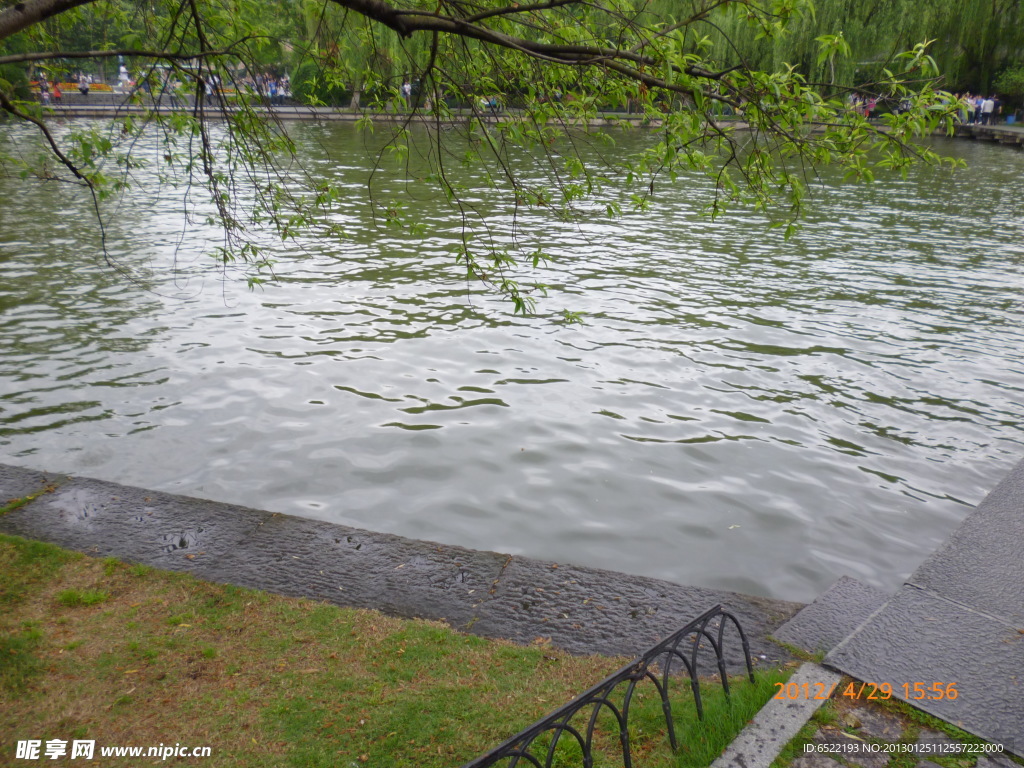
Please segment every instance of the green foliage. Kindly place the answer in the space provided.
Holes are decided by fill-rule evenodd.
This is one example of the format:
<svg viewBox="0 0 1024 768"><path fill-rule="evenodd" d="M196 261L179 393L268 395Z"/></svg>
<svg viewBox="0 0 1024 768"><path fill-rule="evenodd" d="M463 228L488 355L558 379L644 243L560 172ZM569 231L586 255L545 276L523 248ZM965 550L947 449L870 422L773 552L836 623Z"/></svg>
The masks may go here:
<svg viewBox="0 0 1024 768"><path fill-rule="evenodd" d="M87 589L68 589L60 592L57 596L58 601L63 605L67 607L92 606L104 602L109 599L110 595L106 592L101 590Z"/></svg>
<svg viewBox="0 0 1024 768"><path fill-rule="evenodd" d="M293 95L296 100L308 105L337 107L348 106L352 97L352 93L345 83L337 78L337 73L323 68L311 60L307 60L298 65L291 76L291 86Z"/></svg>
<svg viewBox="0 0 1024 768"><path fill-rule="evenodd" d="M24 68L14 65L0 65L0 92L9 93L12 98L24 100L30 98L29 83Z"/></svg>
<svg viewBox="0 0 1024 768"><path fill-rule="evenodd" d="M994 87L997 93L1011 105L1017 107L1024 106L1024 64L1004 69L996 79Z"/></svg>

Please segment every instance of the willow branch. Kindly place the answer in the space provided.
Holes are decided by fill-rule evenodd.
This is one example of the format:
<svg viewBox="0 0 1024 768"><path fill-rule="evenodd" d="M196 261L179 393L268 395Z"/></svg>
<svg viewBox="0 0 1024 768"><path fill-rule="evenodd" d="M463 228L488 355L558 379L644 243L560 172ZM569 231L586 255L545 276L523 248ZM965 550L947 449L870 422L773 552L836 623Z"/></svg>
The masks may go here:
<svg viewBox="0 0 1024 768"><path fill-rule="evenodd" d="M53 136L44 122L33 116L19 110L0 89L0 108L13 116L31 123L39 129L49 145L53 153L63 165L69 169L72 174L92 190L93 184L81 171L61 150Z"/></svg>

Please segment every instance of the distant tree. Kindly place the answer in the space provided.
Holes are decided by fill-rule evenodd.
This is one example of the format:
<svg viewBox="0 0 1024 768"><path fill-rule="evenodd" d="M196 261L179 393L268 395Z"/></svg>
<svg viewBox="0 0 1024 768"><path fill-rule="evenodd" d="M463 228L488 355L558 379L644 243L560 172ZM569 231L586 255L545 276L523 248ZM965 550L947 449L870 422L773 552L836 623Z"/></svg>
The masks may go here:
<svg viewBox="0 0 1024 768"><path fill-rule="evenodd" d="M1006 100L1008 108L1011 113L1024 107L1024 65L1019 65L1002 71L996 79L994 85L995 91L1001 98ZM1004 108L1004 114L1008 111Z"/></svg>

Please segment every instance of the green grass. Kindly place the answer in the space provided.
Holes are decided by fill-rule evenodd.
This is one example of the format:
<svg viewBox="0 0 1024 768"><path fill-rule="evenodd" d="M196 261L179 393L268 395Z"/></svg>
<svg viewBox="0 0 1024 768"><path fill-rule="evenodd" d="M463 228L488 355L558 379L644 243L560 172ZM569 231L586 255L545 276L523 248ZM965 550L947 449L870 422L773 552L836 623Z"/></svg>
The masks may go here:
<svg viewBox="0 0 1024 768"><path fill-rule="evenodd" d="M777 691L776 684L787 681L792 670L768 670L756 676L756 682L751 686L745 678L732 681L730 697L726 698L719 685L703 685L702 699L705 715L703 720L697 718L695 706L691 697L683 697L681 703L674 704L677 719L684 725L676 730L680 748L672 764L681 768L702 768L709 765L727 747L746 724Z"/></svg>
<svg viewBox="0 0 1024 768"><path fill-rule="evenodd" d="M101 745L188 743L213 748L203 766L410 766L455 766L486 751L623 665L623 658L574 657L544 645L526 647L459 633L438 622L397 620L384 615L203 582L186 575L73 554L45 544L0 535L0 746L38 734L53 738L89 738ZM673 703L681 750L671 753L656 689L646 682L638 691L630 721L634 764L648 768L688 768L708 765L773 692L785 673L759 673L757 685L735 680L731 701L724 700L718 684L706 680L702 687L707 718L697 721L688 685L679 680ZM604 716L599 730L600 766L621 765L613 723Z"/></svg>
<svg viewBox="0 0 1024 768"><path fill-rule="evenodd" d="M41 664L36 654L42 634L36 627L28 624L22 627L0 635L0 688L11 693L20 693L25 689L29 681L39 673Z"/></svg>
<svg viewBox="0 0 1024 768"><path fill-rule="evenodd" d="M57 598L62 605L70 607L79 606L89 606L96 605L105 601L110 597L108 593L101 590L89 589L84 590L78 589L67 589L58 593Z"/></svg>
<svg viewBox="0 0 1024 768"><path fill-rule="evenodd" d="M9 544L13 539L8 537L0 540L0 571L4 575L0 580L0 611L12 610L41 584L56 577L57 573L68 563L77 560L82 556L45 543L25 540L17 540L17 545Z"/></svg>

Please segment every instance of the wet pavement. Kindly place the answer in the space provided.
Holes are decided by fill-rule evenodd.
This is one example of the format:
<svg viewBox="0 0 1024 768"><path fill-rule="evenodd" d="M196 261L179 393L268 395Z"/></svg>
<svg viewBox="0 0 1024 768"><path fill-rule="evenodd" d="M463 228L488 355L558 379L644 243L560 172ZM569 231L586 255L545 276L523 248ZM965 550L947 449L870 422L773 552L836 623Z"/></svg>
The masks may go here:
<svg viewBox="0 0 1024 768"><path fill-rule="evenodd" d="M944 544L923 563L892 596L850 579L842 579L774 633L773 638L808 653L823 655L823 664L867 685L865 691L882 690L943 721L1019 755L1024 753L1024 465L1021 461L978 506ZM798 768L830 767L814 754L815 766L801 764Z"/></svg>
<svg viewBox="0 0 1024 768"><path fill-rule="evenodd" d="M894 597L826 655L825 664L860 680L891 683L898 695L924 711L991 742L1024 741L1024 465L1023 461L980 504L947 541L916 570Z"/></svg>

